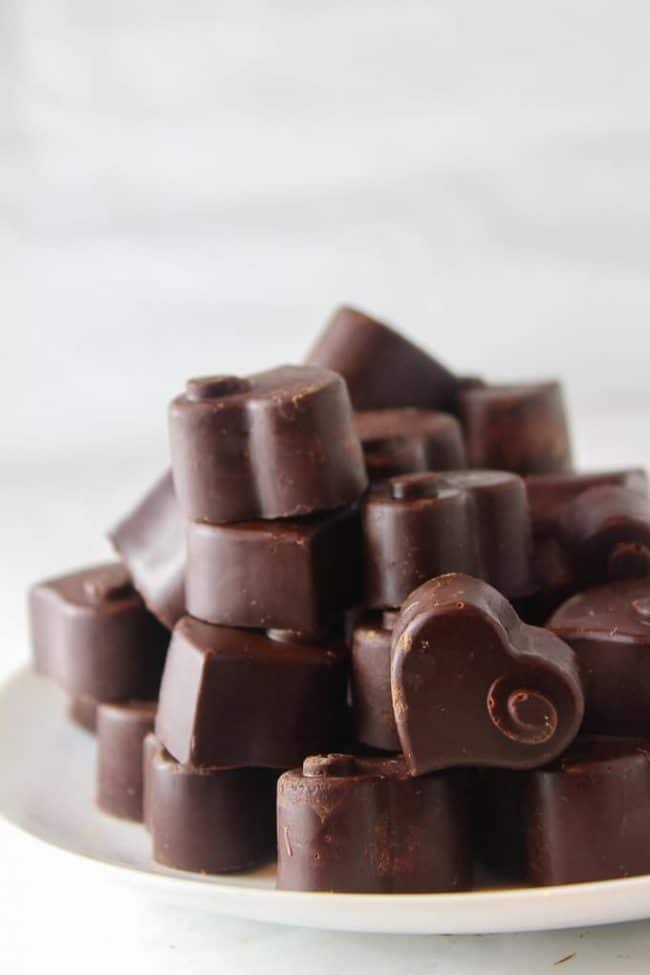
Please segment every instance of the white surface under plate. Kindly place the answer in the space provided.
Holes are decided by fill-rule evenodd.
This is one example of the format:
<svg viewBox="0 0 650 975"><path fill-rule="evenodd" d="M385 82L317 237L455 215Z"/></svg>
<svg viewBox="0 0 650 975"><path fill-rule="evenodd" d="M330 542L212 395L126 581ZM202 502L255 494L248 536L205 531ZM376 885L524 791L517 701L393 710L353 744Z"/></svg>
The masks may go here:
<svg viewBox="0 0 650 975"><path fill-rule="evenodd" d="M575 927L650 917L650 876L554 888L489 890L458 894L402 895L349 895L275 891L273 867L241 875L212 877L174 872L151 863L149 837L141 825L116 820L99 812L93 804L94 776L94 737L66 722L66 698L47 681L23 669L0 688L0 814L0 829L12 831L15 843L42 841L43 864L80 872L80 883L86 870L104 874L105 879L134 887L152 885L170 900L200 906L201 910L278 923L354 931L409 933L473 933L510 932Z"/></svg>

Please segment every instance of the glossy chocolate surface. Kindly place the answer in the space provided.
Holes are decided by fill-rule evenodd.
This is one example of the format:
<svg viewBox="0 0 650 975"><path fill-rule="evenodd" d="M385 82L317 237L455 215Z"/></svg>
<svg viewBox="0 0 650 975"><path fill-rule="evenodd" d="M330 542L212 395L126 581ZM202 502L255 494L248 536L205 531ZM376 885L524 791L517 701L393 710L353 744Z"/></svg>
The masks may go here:
<svg viewBox="0 0 650 975"><path fill-rule="evenodd" d="M338 754L308 757L301 768L285 773L278 782L278 861L277 882L279 889L371 893L417 893L464 890L472 885L472 871L467 812L467 779L459 770L412 779L401 758L364 758Z"/></svg>
<svg viewBox="0 0 650 975"><path fill-rule="evenodd" d="M571 449L568 425L561 386L555 382L514 385L489 385L466 388L459 396L460 417L464 427L469 466L473 468L488 468L513 471L522 474L541 474L568 470L571 465Z"/></svg>
<svg viewBox="0 0 650 975"><path fill-rule="evenodd" d="M345 731L346 713L347 651L343 643L317 643L289 633L278 633L213 626L185 616L175 627L161 687L156 732L164 747L180 762L200 766L261 766L288 769L312 752L336 747Z"/></svg>
<svg viewBox="0 0 650 975"><path fill-rule="evenodd" d="M157 701L130 701L122 703L102 704L98 706L97 721L97 804L103 811L115 816L136 821L143 821L143 742L147 734L153 731Z"/></svg>
<svg viewBox="0 0 650 975"><path fill-rule="evenodd" d="M362 451L354 426L352 411L344 380L333 372L308 366L285 366L243 378L227 376L205 377L189 380L185 393L170 403L169 416L172 463L175 491L186 519L218 524L261 518L294 517L351 504L364 491L367 481Z"/></svg>
<svg viewBox="0 0 650 975"><path fill-rule="evenodd" d="M394 625L391 655L391 686L397 731L408 766L413 775L454 766L495 766L530 769L550 761L569 745L579 731L584 709L583 685L576 656L567 644L547 630L522 624L508 601L487 583L457 573L431 579L408 597Z"/></svg>
<svg viewBox="0 0 650 975"><path fill-rule="evenodd" d="M432 577L449 572L463 572L486 580L508 596L522 595L531 590L531 537L527 498L522 479L508 472L460 471L399 476L375 486L363 504L364 549L366 577L366 605L380 608L397 608L414 589Z"/></svg>
<svg viewBox="0 0 650 975"><path fill-rule="evenodd" d="M128 568L135 586L151 612L170 629L185 612L185 526L175 495L171 471L166 471L141 500L108 534L116 551Z"/></svg>
<svg viewBox="0 0 650 975"><path fill-rule="evenodd" d="M355 413L355 425L360 438L369 477L372 482L405 473L460 469L466 467L466 460L463 436L459 421L448 413L408 408L359 412Z"/></svg>
<svg viewBox="0 0 650 975"><path fill-rule="evenodd" d="M528 495L532 527L535 535L546 534L555 529L556 517L566 504L591 488L608 486L621 487L646 495L648 494L648 474L641 468L624 468L615 470L602 470L590 472L565 472L557 474L531 475L525 477L525 483Z"/></svg>
<svg viewBox="0 0 650 975"><path fill-rule="evenodd" d="M140 596L135 592L125 568L118 563L108 563L35 584L29 591L29 610L34 666L37 671L53 679L73 696L86 695L98 701L122 700L128 698L156 696L170 635L147 610Z"/></svg>
<svg viewBox="0 0 650 975"><path fill-rule="evenodd" d="M291 629L313 634L332 625L340 625L344 611L358 603L362 596L362 553L360 511L356 506L300 520L262 520L224 525L210 525L196 522L188 524L187 607L192 616L210 623L243 627Z"/></svg>
<svg viewBox="0 0 650 975"><path fill-rule="evenodd" d="M160 746L153 756L149 773L147 815L152 839L154 859L163 865L177 869L212 874L247 870L271 860L275 853L275 793L277 774L268 769L246 768L225 768L201 769L179 764Z"/></svg>
<svg viewBox="0 0 650 975"><path fill-rule="evenodd" d="M366 612L357 622L354 628L351 649L350 677L355 733L359 741L372 747L390 752L398 752L401 748L394 717L390 681L390 661L392 632L397 613L393 611L376 612Z"/></svg>
<svg viewBox="0 0 650 975"><path fill-rule="evenodd" d="M585 729L597 734L650 736L650 578L615 582L577 594L562 605L549 620L548 627L572 647L581 664L586 681Z"/></svg>
<svg viewBox="0 0 650 975"><path fill-rule="evenodd" d="M352 308L342 306L333 315L306 358L307 363L333 370L342 375L347 384L355 410L372 410L402 407L415 407L429 409L444 407L453 397L458 382L451 372L421 349L384 324Z"/></svg>

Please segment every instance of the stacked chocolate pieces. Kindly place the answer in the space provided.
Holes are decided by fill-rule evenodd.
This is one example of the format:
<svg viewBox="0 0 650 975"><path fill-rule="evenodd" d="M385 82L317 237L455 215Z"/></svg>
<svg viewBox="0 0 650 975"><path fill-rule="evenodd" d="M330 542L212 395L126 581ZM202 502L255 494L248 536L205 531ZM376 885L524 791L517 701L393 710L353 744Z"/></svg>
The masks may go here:
<svg viewBox="0 0 650 975"><path fill-rule="evenodd" d="M574 473L561 388L553 382L501 386L456 376L392 329L352 309L338 311L301 367L287 366L246 377L215 376L193 379L170 406L171 469L110 534L125 567L104 567L34 587L31 602L36 665L72 693L75 715L85 719L98 703L98 802L106 812L144 821L152 833L154 859L171 867L213 873L250 868L277 853L279 888L402 893L468 889L479 861L499 879L548 885L650 871L650 502L643 470ZM156 695L169 634L172 630L158 701Z"/></svg>

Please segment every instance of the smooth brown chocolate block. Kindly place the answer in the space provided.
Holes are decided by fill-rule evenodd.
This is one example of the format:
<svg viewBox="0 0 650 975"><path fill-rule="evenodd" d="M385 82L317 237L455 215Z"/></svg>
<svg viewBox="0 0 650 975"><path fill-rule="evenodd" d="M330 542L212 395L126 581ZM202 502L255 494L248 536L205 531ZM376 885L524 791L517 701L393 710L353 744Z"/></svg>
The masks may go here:
<svg viewBox="0 0 650 975"><path fill-rule="evenodd" d="M509 602L486 582L458 574L451 574L430 580L409 596L394 624L391 655L391 689L397 730L409 770L415 775L453 766L491 766L530 769L550 761L568 747L578 732L584 713L584 689L577 659L570 647L550 631L522 624Z"/></svg>
<svg viewBox="0 0 650 975"><path fill-rule="evenodd" d="M592 488L605 486L622 487L644 495L648 495L648 480L646 472L641 468L626 468L615 470L603 470L591 472L566 472L555 474L531 475L524 478L528 495L532 526L535 535L544 535L554 531L557 516L567 503L572 501L584 492Z"/></svg>
<svg viewBox="0 0 650 975"><path fill-rule="evenodd" d="M185 616L174 629L160 692L156 733L162 744L180 762L200 766L261 766L283 769L294 765L310 753L336 746L346 731L346 649L343 643L321 643L284 631L260 631L210 625Z"/></svg>
<svg viewBox="0 0 650 975"><path fill-rule="evenodd" d="M245 871L273 859L275 852L275 795L277 774L268 769L246 768L197 768L179 764L160 746L151 761L147 814L153 845L153 859L171 868L210 874Z"/></svg>
<svg viewBox="0 0 650 975"><path fill-rule="evenodd" d="M553 615L547 624L549 629L572 647L581 664L586 680L585 729L597 734L650 736L650 578L615 582L577 594L564 603Z"/></svg>
<svg viewBox="0 0 650 975"><path fill-rule="evenodd" d="M189 379L185 393L171 402L169 414L172 465L176 494L186 519L217 524L263 518L296 517L353 503L366 488L367 480L361 447L356 433L350 401L343 379L331 371L307 366L285 366L246 377L218 376Z"/></svg>
<svg viewBox="0 0 650 975"><path fill-rule="evenodd" d="M539 474L565 471L571 467L571 449L568 425L561 386L555 382L514 385L490 385L465 389L459 396L460 414L465 433L469 466L473 468L488 468L514 471L520 474Z"/></svg>
<svg viewBox="0 0 650 975"><path fill-rule="evenodd" d="M485 579L509 597L520 596L531 591L531 539L527 497L522 478L507 472L462 471L403 475L374 486L363 505L363 519L366 583L366 605L378 608L398 608L410 592L432 577L449 572L463 572Z"/></svg>
<svg viewBox="0 0 650 975"><path fill-rule="evenodd" d="M100 701L156 696L170 635L147 610L141 598L134 590L126 569L118 563L108 563L35 584L29 591L29 611L34 665L36 670L53 679L73 696L85 695Z"/></svg>
<svg viewBox="0 0 650 975"><path fill-rule="evenodd" d="M153 760L158 752L162 747L153 730L146 734L142 744L142 817L145 828L150 831L151 827L151 791Z"/></svg>
<svg viewBox="0 0 650 975"><path fill-rule="evenodd" d="M157 701L132 701L99 705L97 717L97 804L105 812L118 817L139 821L143 820L143 740L153 730Z"/></svg>
<svg viewBox="0 0 650 975"><path fill-rule="evenodd" d="M472 870L467 811L468 782L465 773L457 770L411 779L402 758L366 758L337 754L307 757L302 767L286 773L278 780L278 812L277 833L278 859L277 882L279 889L360 893L417 893L466 890L472 885Z"/></svg>
<svg viewBox="0 0 650 975"><path fill-rule="evenodd" d="M212 525L196 522L188 524L187 608L190 615L209 623L266 629L275 628L314 633L341 622L344 611L362 599L362 551L360 513L357 505L301 520L262 520L224 525Z"/></svg>
<svg viewBox="0 0 650 975"><path fill-rule="evenodd" d="M94 699L85 695L80 695L71 697L68 708L68 716L71 721L88 731L94 733L96 730L98 702Z"/></svg>
<svg viewBox="0 0 650 975"><path fill-rule="evenodd" d="M480 855L494 871L506 878L543 886L605 880L650 873L650 742L638 738L579 737L566 753L549 765L529 772L511 773L490 770L481 784L481 808L490 825L483 835Z"/></svg>
<svg viewBox="0 0 650 975"><path fill-rule="evenodd" d="M463 436L459 421L448 413L408 408L358 412L354 416L356 428L360 438L370 481L382 480L398 474L428 471L461 469L467 466Z"/></svg>
<svg viewBox="0 0 650 975"><path fill-rule="evenodd" d="M311 365L324 367L342 375L347 384L355 410L371 410L402 407L437 409L448 404L455 392L457 381L451 372L421 349L386 325L352 308L342 307L335 312L305 360Z"/></svg>
<svg viewBox="0 0 650 975"><path fill-rule="evenodd" d="M390 679L390 661L392 632L397 613L393 611L369 611L358 620L354 629L351 649L350 676L355 732L359 741L372 747L390 752L399 752L401 747L394 718Z"/></svg>
<svg viewBox="0 0 650 975"><path fill-rule="evenodd" d="M108 534L117 553L128 568L135 586L151 612L170 629L185 612L185 526L175 495L171 470L163 474L135 507Z"/></svg>

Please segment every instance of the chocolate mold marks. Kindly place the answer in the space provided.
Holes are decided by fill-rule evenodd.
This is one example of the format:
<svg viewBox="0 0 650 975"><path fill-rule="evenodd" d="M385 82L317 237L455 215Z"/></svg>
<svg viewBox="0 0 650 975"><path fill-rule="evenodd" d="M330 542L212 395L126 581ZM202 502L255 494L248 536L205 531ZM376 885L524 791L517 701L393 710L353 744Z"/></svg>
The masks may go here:
<svg viewBox="0 0 650 975"><path fill-rule="evenodd" d="M397 731L410 772L415 775L451 766L495 766L525 769L541 765L561 753L576 736L583 717L585 695L576 655L563 641L546 630L523 624L507 600L485 582L458 574L450 574L427 582L408 598L394 625L391 655L391 687Z"/></svg>

